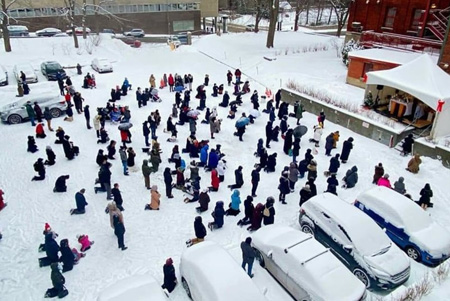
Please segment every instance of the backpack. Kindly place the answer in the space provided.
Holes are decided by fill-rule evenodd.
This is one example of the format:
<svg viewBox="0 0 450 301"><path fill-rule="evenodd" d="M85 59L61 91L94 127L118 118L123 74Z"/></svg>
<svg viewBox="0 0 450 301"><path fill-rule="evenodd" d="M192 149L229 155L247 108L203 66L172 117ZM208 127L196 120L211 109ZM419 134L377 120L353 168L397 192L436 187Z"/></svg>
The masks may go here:
<svg viewBox="0 0 450 301"><path fill-rule="evenodd" d="M263 211L263 215L267 217L271 216L270 215L270 211L269 208L265 207Z"/></svg>

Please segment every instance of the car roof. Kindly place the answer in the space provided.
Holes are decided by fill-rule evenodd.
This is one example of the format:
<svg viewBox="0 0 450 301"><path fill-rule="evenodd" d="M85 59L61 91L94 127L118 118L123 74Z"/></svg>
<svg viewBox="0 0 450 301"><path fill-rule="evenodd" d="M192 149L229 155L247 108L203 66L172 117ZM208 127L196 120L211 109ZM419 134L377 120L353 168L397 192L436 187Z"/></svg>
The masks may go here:
<svg viewBox="0 0 450 301"><path fill-rule="evenodd" d="M419 231L430 226L433 222L427 213L419 206L410 199L389 188L381 186L377 186L360 194L356 199L358 201L368 208L372 209L383 217L389 222L398 227L404 228L412 232Z"/></svg>
<svg viewBox="0 0 450 301"><path fill-rule="evenodd" d="M18 72L26 70L27 71L32 71L30 70L34 71L34 69L30 63L18 63L20 64L16 64L15 67L16 68Z"/></svg>
<svg viewBox="0 0 450 301"><path fill-rule="evenodd" d="M98 297L97 301L120 301L124 300L137 301L143 301L147 300L158 301L165 301L169 300L162 290L160 286L152 276L148 275L137 275L119 280L115 283L103 290Z"/></svg>
<svg viewBox="0 0 450 301"><path fill-rule="evenodd" d="M390 245L391 243L388 237L374 221L367 215L360 210L331 193L325 193L314 196L302 205L302 208L308 211L315 208L325 213L340 225L346 232L355 246L363 255L372 255L378 251Z"/></svg>
<svg viewBox="0 0 450 301"><path fill-rule="evenodd" d="M271 225L262 228L252 235L254 245L267 254L269 249L276 248L282 249L279 256L285 256L290 259L287 273L295 279L298 279L308 291L320 293L320 297L326 300L356 300L364 294L365 288L363 284L326 248L310 235L290 227L284 226Z"/></svg>
<svg viewBox="0 0 450 301"><path fill-rule="evenodd" d="M205 241L192 246L185 250L181 257L183 271L188 271L189 274L202 281L197 281L202 284L202 291L215 301L227 301L231 300L248 301L264 301L266 299L241 267L231 256L225 249L213 242Z"/></svg>

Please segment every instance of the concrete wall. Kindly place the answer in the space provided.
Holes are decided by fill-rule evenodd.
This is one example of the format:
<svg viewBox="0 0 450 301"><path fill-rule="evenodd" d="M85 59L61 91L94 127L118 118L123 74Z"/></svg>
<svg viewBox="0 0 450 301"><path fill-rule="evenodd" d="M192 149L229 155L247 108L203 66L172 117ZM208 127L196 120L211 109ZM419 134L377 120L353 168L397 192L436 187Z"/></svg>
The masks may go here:
<svg viewBox="0 0 450 301"><path fill-rule="evenodd" d="M394 146L410 133L410 131L406 131L400 134L398 134L394 131L371 123L367 121L354 116L353 113L349 113L342 111L338 108L332 107L322 102L298 94L287 90L282 89L282 100L293 105L298 100L300 100L306 111L312 114L317 115L323 110L326 116L325 125L327 121L329 121L347 128L359 134L372 139L388 146ZM324 135L327 135L326 125Z"/></svg>
<svg viewBox="0 0 450 301"><path fill-rule="evenodd" d="M450 168L450 153L448 149L448 148L443 147L438 145L436 146L432 146L429 144L421 143L420 141L416 141L413 146L413 151L423 156L431 157L431 158L440 160L445 167Z"/></svg>

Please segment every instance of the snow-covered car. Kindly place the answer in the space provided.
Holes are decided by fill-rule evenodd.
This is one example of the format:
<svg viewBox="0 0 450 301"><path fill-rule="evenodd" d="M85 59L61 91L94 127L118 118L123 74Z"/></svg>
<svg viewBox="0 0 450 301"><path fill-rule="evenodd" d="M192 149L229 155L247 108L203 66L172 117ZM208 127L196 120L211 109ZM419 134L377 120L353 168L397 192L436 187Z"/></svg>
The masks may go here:
<svg viewBox="0 0 450 301"><path fill-rule="evenodd" d="M83 27L76 27L75 30L75 34L78 35L82 35L83 33ZM72 29L68 29L67 31L66 29L66 34L71 35L72 35ZM90 28L86 27L86 32L88 35L91 31Z"/></svg>
<svg viewBox="0 0 450 301"><path fill-rule="evenodd" d="M45 28L41 30L36 31L36 35L40 37L42 36L46 37L50 37L62 32L60 29L54 28L48 27L50 28Z"/></svg>
<svg viewBox="0 0 450 301"><path fill-rule="evenodd" d="M98 296L97 301L121 301L125 300L132 301L145 301L149 300L154 301L168 301L169 299L161 287L152 276L146 275L137 275L135 276L129 277L118 281L112 285L103 290L101 294Z"/></svg>
<svg viewBox="0 0 450 301"><path fill-rule="evenodd" d="M325 193L311 198L301 206L299 220L300 225L303 232L313 234L317 240L330 249L347 267L356 276L370 289L394 289L408 280L410 273L410 258L393 243L382 229L368 216L352 205L329 193Z"/></svg>
<svg viewBox="0 0 450 301"><path fill-rule="evenodd" d="M41 71L44 76L49 80L57 80L57 74L59 73L63 79L67 77L66 73L62 67L58 62L54 61L48 61L41 63Z"/></svg>
<svg viewBox="0 0 450 301"><path fill-rule="evenodd" d="M100 59L97 58L93 60L91 64L92 69L100 73L107 72L113 72L113 68L111 62L107 59L102 58Z"/></svg>
<svg viewBox="0 0 450 301"><path fill-rule="evenodd" d="M249 24L245 26L246 31L253 32L255 31L255 25L253 24Z"/></svg>
<svg viewBox="0 0 450 301"><path fill-rule="evenodd" d="M124 33L125 36L142 37L146 36L145 35L145 34L144 30L140 29L132 29L131 31L125 32Z"/></svg>
<svg viewBox="0 0 450 301"><path fill-rule="evenodd" d="M8 85L8 74L6 68L4 66L0 65L0 86L3 86Z"/></svg>
<svg viewBox="0 0 450 301"><path fill-rule="evenodd" d="M13 71L13 73L18 83L22 82L20 75L21 77L21 71L25 74L27 83L34 83L38 82L38 77L34 69L31 64L27 63L21 63L23 64L18 64L14 66Z"/></svg>
<svg viewBox="0 0 450 301"><path fill-rule="evenodd" d="M422 262L427 265L432 266L438 265L450 257L450 233L443 227L432 220L426 211L425 211L413 201L391 189L382 186L378 186L360 194L356 199L354 205L368 215L382 228L383 228L392 241L405 251L407 255L416 261Z"/></svg>
<svg viewBox="0 0 450 301"><path fill-rule="evenodd" d="M2 121L11 124L18 124L24 121L29 119L25 106L28 100L32 105L36 101L43 111L45 107L48 107L53 118L60 117L65 111L67 106L65 102L57 92L52 94L27 95L16 100L0 108L0 117Z"/></svg>
<svg viewBox="0 0 450 301"><path fill-rule="evenodd" d="M205 241L194 245L185 250L182 254L180 262L180 271L182 284L188 296L195 301L228 301L232 300L247 301L263 301L267 300L263 294L258 289L242 268L231 256L228 252L214 242Z"/></svg>
<svg viewBox="0 0 450 301"><path fill-rule="evenodd" d="M173 44L177 49L181 44L181 42L177 36L172 36L167 39L167 43L168 45Z"/></svg>
<svg viewBox="0 0 450 301"><path fill-rule="evenodd" d="M252 235L252 243L261 266L267 269L278 282L297 300L308 300L325 301L329 300L340 301L353 301L364 300L366 293L365 285L360 281L326 248L311 235L292 228L284 226L271 225L262 228Z"/></svg>
<svg viewBox="0 0 450 301"><path fill-rule="evenodd" d="M68 37L70 36L66 33L60 32L62 33L58 33L53 36L54 37Z"/></svg>

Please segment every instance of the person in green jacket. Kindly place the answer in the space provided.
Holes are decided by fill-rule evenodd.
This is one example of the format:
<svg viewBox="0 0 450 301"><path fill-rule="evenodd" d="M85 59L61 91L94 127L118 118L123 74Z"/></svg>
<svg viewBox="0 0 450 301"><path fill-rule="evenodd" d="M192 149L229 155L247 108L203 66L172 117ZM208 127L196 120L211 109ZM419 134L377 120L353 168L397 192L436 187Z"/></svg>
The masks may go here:
<svg viewBox="0 0 450 301"><path fill-rule="evenodd" d="M154 150L151 151L150 160L150 161L152 164L151 171L156 173L157 172L159 168L159 164L162 162L161 159L160 155L158 151L154 149Z"/></svg>
<svg viewBox="0 0 450 301"><path fill-rule="evenodd" d="M305 111L302 104L300 103L299 103L296 109L295 116L297 120L297 125L299 125L299 122L300 120L303 116L303 112Z"/></svg>
<svg viewBox="0 0 450 301"><path fill-rule="evenodd" d="M31 123L33 127L37 125L35 123L34 121L36 117L36 116L35 112L32 106L30 101L27 101L26 105L25 106L28 116L30 119Z"/></svg>
<svg viewBox="0 0 450 301"><path fill-rule="evenodd" d="M55 262L51 264L51 278L53 286L53 288L48 289L45 295L46 298L52 298L58 296L59 298L63 298L68 295L68 290L64 287L65 281L65 279L61 272L62 270L62 265L59 263Z"/></svg>
<svg viewBox="0 0 450 301"><path fill-rule="evenodd" d="M147 189L151 189L150 184L150 173L152 172L152 168L149 166L148 165L148 160L143 160L142 169L143 177L144 175L145 186Z"/></svg>

